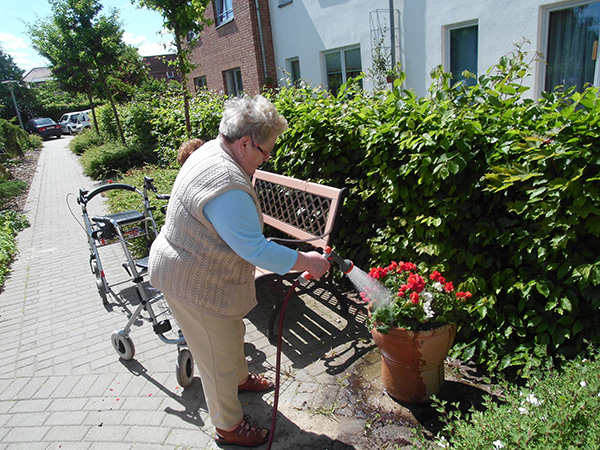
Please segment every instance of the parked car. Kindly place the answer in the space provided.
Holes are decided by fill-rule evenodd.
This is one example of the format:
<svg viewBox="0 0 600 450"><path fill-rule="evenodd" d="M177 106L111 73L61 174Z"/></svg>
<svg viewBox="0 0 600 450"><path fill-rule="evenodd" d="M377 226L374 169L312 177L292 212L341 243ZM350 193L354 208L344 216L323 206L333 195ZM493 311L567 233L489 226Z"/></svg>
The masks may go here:
<svg viewBox="0 0 600 450"><path fill-rule="evenodd" d="M50 118L36 118L28 121L24 129L31 134L37 134L44 139L54 136L60 138L62 134L62 129L60 125Z"/></svg>
<svg viewBox="0 0 600 450"><path fill-rule="evenodd" d="M87 111L82 111L78 116L77 120L76 131L78 133L91 126L90 119L91 121L90 116L91 110L85 110Z"/></svg>
<svg viewBox="0 0 600 450"><path fill-rule="evenodd" d="M77 120L82 111L77 111L73 112L66 113L60 118L59 123L61 126L63 133L67 133L71 135L76 132Z"/></svg>

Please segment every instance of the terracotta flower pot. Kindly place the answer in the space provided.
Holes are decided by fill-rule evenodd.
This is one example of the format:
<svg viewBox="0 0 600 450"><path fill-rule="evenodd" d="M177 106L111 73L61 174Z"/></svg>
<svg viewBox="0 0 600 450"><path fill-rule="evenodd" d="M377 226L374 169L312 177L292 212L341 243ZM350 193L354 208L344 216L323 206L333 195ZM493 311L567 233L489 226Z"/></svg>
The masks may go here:
<svg viewBox="0 0 600 450"><path fill-rule="evenodd" d="M444 360L453 343L456 333L456 324L448 323L434 329L425 331L410 331L394 327L387 335L379 333L374 327L371 331L375 343L379 348L382 359L381 375L385 388L390 396L401 402L410 404L423 403L429 400L431 396L440 392L444 381Z"/></svg>

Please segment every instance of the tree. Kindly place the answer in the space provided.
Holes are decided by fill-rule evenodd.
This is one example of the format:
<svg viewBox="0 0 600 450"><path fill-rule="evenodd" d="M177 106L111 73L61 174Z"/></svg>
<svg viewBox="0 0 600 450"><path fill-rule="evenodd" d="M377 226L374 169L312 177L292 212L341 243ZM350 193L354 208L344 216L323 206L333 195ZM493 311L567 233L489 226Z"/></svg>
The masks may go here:
<svg viewBox="0 0 600 450"><path fill-rule="evenodd" d="M210 25L212 21L204 17L206 6L211 0L137 0L138 4L143 7L157 11L163 16L163 26L174 34L174 39L177 51L177 55L178 69L182 78L184 107L187 135L191 139L191 125L189 107L189 92L187 86L187 75L192 71L193 67L189 60L190 53L195 41L204 28L204 25ZM136 0L131 0L133 4Z"/></svg>
<svg viewBox="0 0 600 450"><path fill-rule="evenodd" d="M126 143L115 103L115 84L125 79L118 74L123 73L130 75L133 70L122 72L123 68L127 66L139 67L143 71L139 55L122 41L123 34L116 9L112 10L109 15L99 15L102 7L98 0L49 0L52 6L53 16L45 20L38 20L35 25L28 25L28 31L35 49L50 61L52 73L62 86L67 90L87 93L95 120L94 96L103 93L111 105L121 140ZM94 121L97 130L97 120Z"/></svg>
<svg viewBox="0 0 600 450"><path fill-rule="evenodd" d="M14 80L18 82L12 86L17 103L21 112L30 110L33 103L33 98L26 87L23 84L23 71L16 64L11 56L3 51L0 46L0 82L10 80ZM10 120L16 117L16 113L10 91L8 87L4 85L0 85L0 118Z"/></svg>

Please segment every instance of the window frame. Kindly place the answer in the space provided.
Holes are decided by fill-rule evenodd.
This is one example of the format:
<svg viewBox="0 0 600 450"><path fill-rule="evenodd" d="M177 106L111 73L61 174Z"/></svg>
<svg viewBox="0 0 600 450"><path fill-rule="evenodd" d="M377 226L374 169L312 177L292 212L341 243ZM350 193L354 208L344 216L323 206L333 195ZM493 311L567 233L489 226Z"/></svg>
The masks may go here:
<svg viewBox="0 0 600 450"><path fill-rule="evenodd" d="M443 35L443 56L442 61L445 72L452 73L451 68L452 55L451 38L452 31L473 27L477 27L477 69L474 74L477 80L479 76L479 23L478 19L469 20L444 26ZM454 80L453 76L453 83L461 80Z"/></svg>
<svg viewBox="0 0 600 450"><path fill-rule="evenodd" d="M206 75L200 75L202 76L194 77L193 80L194 88L197 93L200 89L204 89L207 88L207 79Z"/></svg>
<svg viewBox="0 0 600 450"><path fill-rule="evenodd" d="M546 53L548 48L550 29L549 31L550 21L550 13L588 5L599 2L596 0L572 0L557 4L543 5L539 6L539 18L538 41L540 44L539 49L543 57L537 59L536 64L535 92L538 97L545 91L546 78L547 74ZM593 86L600 86L600 51L597 52L596 59L596 64L593 83Z"/></svg>
<svg viewBox="0 0 600 450"><path fill-rule="evenodd" d="M300 64L299 57L294 57L286 59L287 82L289 86L296 85L301 79L301 69ZM298 73L299 77L295 80L293 66L294 63L297 63L298 67Z"/></svg>
<svg viewBox="0 0 600 450"><path fill-rule="evenodd" d="M360 43L333 49L329 49L321 52L322 68L324 84L329 91L331 91L329 84L329 73L327 69L327 56L333 54L340 53L340 58L342 78L341 85L342 85L348 81L348 70L346 66L346 52L354 50L358 50L360 58L360 68L359 72L363 72L363 61Z"/></svg>
<svg viewBox="0 0 600 450"><path fill-rule="evenodd" d="M243 79L240 66L235 68L223 71L223 76L225 87L225 91L228 95L236 97L242 96L244 92L243 83ZM235 88L232 90L229 88L233 86Z"/></svg>
<svg viewBox="0 0 600 450"><path fill-rule="evenodd" d="M233 0L213 0L213 6L215 18L215 27L217 28L222 26L234 20L233 4ZM225 2L229 2L231 5L229 9L223 10Z"/></svg>

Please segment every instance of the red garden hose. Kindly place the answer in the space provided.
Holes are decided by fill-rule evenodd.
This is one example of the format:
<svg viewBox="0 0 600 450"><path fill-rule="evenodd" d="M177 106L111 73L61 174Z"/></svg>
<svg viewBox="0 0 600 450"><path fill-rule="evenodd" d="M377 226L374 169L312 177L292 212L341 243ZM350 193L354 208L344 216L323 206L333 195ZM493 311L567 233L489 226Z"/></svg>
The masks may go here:
<svg viewBox="0 0 600 450"><path fill-rule="evenodd" d="M273 413L271 427L267 446L267 450L270 450L274 438L277 412L280 386L281 351L283 326L286 307L289 300L295 291L295 288L299 285L301 281L310 279L312 276L306 272L297 278L288 291L283 301L281 308L277 339L276 368L275 388L273 406Z"/></svg>

